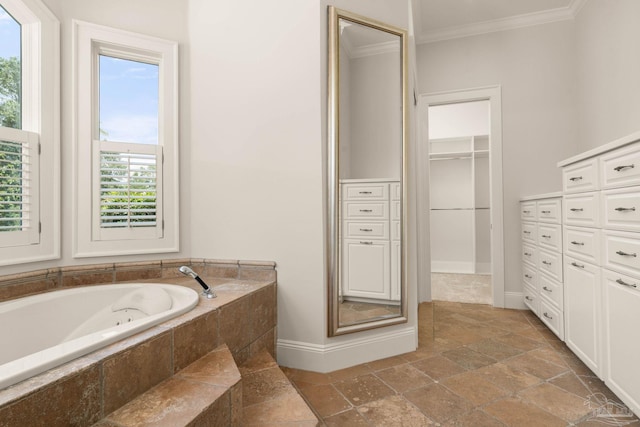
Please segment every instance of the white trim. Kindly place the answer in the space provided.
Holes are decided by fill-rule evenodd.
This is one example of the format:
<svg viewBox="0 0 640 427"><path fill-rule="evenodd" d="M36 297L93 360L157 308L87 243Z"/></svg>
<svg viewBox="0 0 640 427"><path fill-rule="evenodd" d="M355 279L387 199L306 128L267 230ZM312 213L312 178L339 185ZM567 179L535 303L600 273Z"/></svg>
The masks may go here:
<svg viewBox="0 0 640 427"><path fill-rule="evenodd" d="M400 41L398 40L396 41L392 41L374 44L363 46L347 51L348 56L352 59L378 55L382 54L391 53L396 53L400 54Z"/></svg>
<svg viewBox="0 0 640 427"><path fill-rule="evenodd" d="M505 292L505 307L503 308L511 309L530 310L524 303L524 294L521 292Z"/></svg>
<svg viewBox="0 0 640 427"><path fill-rule="evenodd" d="M416 42L418 44L423 44L436 42L503 31L512 30L520 28L551 23L561 21L574 19L588 0L573 0L568 6L560 8L546 10L480 22L456 26L448 27L436 30L419 33Z"/></svg>
<svg viewBox="0 0 640 427"><path fill-rule="evenodd" d="M418 259L425 262L420 262L418 282L423 289L419 289L420 301L430 301L430 273L429 264L425 258L428 252L426 248L430 247L428 231L430 221L428 209L428 176L429 159L428 140L428 106L433 105L484 100L489 100L491 124L490 153L491 175L490 179L491 205L491 247L493 302L493 307L504 307L505 302L504 279L504 238L502 166L502 149L501 86L491 86L478 88L428 94L420 94L419 99L419 106L420 140L418 144L419 153L418 157L419 167L418 175L422 177L418 183L418 205L421 210L418 219L419 231Z"/></svg>
<svg viewBox="0 0 640 427"><path fill-rule="evenodd" d="M316 344L290 340L278 339L277 348L278 364L282 366L325 373L376 360L414 351L417 347L416 334L416 325L391 332L387 332L363 338L351 339L347 341L324 344Z"/></svg>

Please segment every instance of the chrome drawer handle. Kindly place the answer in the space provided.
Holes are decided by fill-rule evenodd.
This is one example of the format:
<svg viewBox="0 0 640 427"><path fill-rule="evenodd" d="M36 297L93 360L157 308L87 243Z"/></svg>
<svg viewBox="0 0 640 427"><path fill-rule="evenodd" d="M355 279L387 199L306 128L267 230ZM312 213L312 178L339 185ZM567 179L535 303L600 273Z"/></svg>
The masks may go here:
<svg viewBox="0 0 640 427"><path fill-rule="evenodd" d="M529 256L529 257L533 255L530 253L525 252L524 254L525 256Z"/></svg>
<svg viewBox="0 0 640 427"><path fill-rule="evenodd" d="M632 165L624 165L618 166L612 169L615 171L619 172L625 169L634 168L634 164L630 164Z"/></svg>
<svg viewBox="0 0 640 427"><path fill-rule="evenodd" d="M374 211L371 209L361 209L358 211L366 213L370 213Z"/></svg>
<svg viewBox="0 0 640 427"><path fill-rule="evenodd" d="M553 320L553 317L551 316L546 312L543 313L544 317L546 317L548 319Z"/></svg>
<svg viewBox="0 0 640 427"><path fill-rule="evenodd" d="M573 177L569 178L569 180L574 182L577 181L581 180L584 178L581 176L577 176L579 177Z"/></svg>
<svg viewBox="0 0 640 427"><path fill-rule="evenodd" d="M581 212L585 209L581 208L571 208L570 211L575 212Z"/></svg>
<svg viewBox="0 0 640 427"><path fill-rule="evenodd" d="M531 279L534 277L532 276L527 274L523 275L525 276L525 278Z"/></svg>
<svg viewBox="0 0 640 427"><path fill-rule="evenodd" d="M528 214L532 212L528 210L526 210L522 212L525 214Z"/></svg>
<svg viewBox="0 0 640 427"><path fill-rule="evenodd" d="M525 234L531 234L531 232L530 231L526 231L526 230L522 232Z"/></svg>
<svg viewBox="0 0 640 427"><path fill-rule="evenodd" d="M586 267L583 265L577 264L576 262L572 262L571 265L575 267L584 269Z"/></svg>
<svg viewBox="0 0 640 427"><path fill-rule="evenodd" d="M370 191L359 191L359 194L363 194L365 195L372 194L372 192Z"/></svg>
<svg viewBox="0 0 640 427"><path fill-rule="evenodd" d="M553 291L545 286L544 285L543 290L544 290L551 293L552 291L553 293Z"/></svg>
<svg viewBox="0 0 640 427"><path fill-rule="evenodd" d="M529 297L530 296L525 296L525 299L528 301L533 301L533 298Z"/></svg>
<svg viewBox="0 0 640 427"><path fill-rule="evenodd" d="M358 243L365 245L373 245L373 242L361 241Z"/></svg>
<svg viewBox="0 0 640 427"><path fill-rule="evenodd" d="M634 211L636 210L635 207L627 208L619 207L614 209L619 212Z"/></svg>
<svg viewBox="0 0 640 427"><path fill-rule="evenodd" d="M635 284L630 284L625 282L621 279L617 279L616 282L617 283L628 287L637 288L637 285Z"/></svg>
<svg viewBox="0 0 640 427"><path fill-rule="evenodd" d="M548 210L545 211L544 209L542 212L541 210L541 213L545 214L549 214L552 212Z"/></svg>
<svg viewBox="0 0 640 427"><path fill-rule="evenodd" d="M549 239L552 237L549 235L542 235L541 237Z"/></svg>
<svg viewBox="0 0 640 427"><path fill-rule="evenodd" d="M616 255L617 254L621 256L624 256L637 257L637 254L635 253L632 254L621 251L616 251Z"/></svg>
<svg viewBox="0 0 640 427"><path fill-rule="evenodd" d="M574 245L583 246L584 246L585 243L583 242L571 241L570 243Z"/></svg>
<svg viewBox="0 0 640 427"><path fill-rule="evenodd" d="M550 266L552 263L547 261L542 261L543 264Z"/></svg>
<svg viewBox="0 0 640 427"><path fill-rule="evenodd" d="M363 232L371 232L374 230L372 229L360 228L359 230Z"/></svg>

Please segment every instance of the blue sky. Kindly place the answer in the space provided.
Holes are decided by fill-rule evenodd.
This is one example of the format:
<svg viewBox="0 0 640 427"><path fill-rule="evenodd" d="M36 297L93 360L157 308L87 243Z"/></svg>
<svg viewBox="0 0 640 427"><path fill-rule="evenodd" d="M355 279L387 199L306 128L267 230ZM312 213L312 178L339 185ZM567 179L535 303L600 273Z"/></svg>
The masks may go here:
<svg viewBox="0 0 640 427"><path fill-rule="evenodd" d="M0 5L0 57L5 57L20 56L20 26Z"/></svg>

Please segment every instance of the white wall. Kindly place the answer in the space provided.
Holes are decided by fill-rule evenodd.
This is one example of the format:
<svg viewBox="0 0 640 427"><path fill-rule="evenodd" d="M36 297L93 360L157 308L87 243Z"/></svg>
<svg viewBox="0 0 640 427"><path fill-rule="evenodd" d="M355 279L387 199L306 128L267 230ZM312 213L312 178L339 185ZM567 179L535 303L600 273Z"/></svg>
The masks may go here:
<svg viewBox="0 0 640 427"><path fill-rule="evenodd" d="M576 151L575 102L575 78L573 67L575 60L574 25L571 20L555 23L490 34L426 44L417 46L420 93L432 93L496 85L502 86L503 160L505 253L505 292L517 292L521 290L520 278L519 197L526 195L561 190L561 176L555 163Z"/></svg>
<svg viewBox="0 0 640 427"><path fill-rule="evenodd" d="M576 20L577 47L577 64L575 70L575 77L578 83L578 97L576 105L578 113L578 146L575 154L601 145L637 131L640 127L640 38L640 27L637 22L640 15L640 2L636 0L590 0L581 10Z"/></svg>
<svg viewBox="0 0 640 427"><path fill-rule="evenodd" d="M429 107L429 139L473 136L478 135L490 135L489 101L476 101L460 103L448 104Z"/></svg>

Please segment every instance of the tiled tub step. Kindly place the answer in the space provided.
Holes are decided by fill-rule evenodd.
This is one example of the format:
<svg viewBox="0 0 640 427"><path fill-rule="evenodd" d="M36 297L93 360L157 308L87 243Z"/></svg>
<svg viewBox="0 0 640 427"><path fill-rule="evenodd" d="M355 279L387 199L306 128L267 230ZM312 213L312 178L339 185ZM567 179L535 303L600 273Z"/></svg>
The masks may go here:
<svg viewBox="0 0 640 427"><path fill-rule="evenodd" d="M242 413L242 387L240 373L229 350L226 345L222 345L169 378L112 413L95 425L101 427L124 426L152 426L156 427L201 426L240 426Z"/></svg>
<svg viewBox="0 0 640 427"><path fill-rule="evenodd" d="M273 427L280 426L313 427L319 425L318 419L282 371L269 353L264 349L240 366L242 381L243 395L242 399L243 407L243 413L242 426L269 426Z"/></svg>

